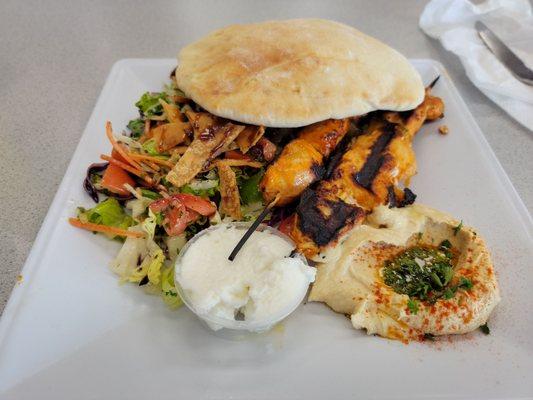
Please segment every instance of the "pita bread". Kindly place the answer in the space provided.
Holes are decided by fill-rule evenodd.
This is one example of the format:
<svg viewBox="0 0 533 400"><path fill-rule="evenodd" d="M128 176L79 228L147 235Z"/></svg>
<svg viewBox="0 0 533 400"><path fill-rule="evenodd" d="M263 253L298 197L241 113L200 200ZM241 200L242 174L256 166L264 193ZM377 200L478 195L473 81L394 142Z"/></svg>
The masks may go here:
<svg viewBox="0 0 533 400"><path fill-rule="evenodd" d="M424 99L424 89L420 76L401 54L377 40L349 26L332 21L317 19L297 19L282 21L273 21L243 25L233 25L214 32L183 49L179 54L176 75L177 85L194 101L212 114L244 123L274 127L297 127L332 118L339 119L362 114L376 110L403 111L413 109Z"/></svg>

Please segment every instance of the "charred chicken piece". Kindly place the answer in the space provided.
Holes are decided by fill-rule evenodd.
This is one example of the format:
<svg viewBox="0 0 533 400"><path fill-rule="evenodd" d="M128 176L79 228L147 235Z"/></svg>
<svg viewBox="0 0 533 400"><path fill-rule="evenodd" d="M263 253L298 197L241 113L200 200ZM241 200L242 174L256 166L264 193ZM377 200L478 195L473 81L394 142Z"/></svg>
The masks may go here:
<svg viewBox="0 0 533 400"><path fill-rule="evenodd" d="M428 90L425 100L414 110L406 115L395 112L376 113L364 128L364 133L354 138L348 149L331 169L331 175L319 183L315 188L309 189L302 195L293 224L289 229L290 235L297 244L299 250L311 258L327 247L335 243L341 236L355 225L359 224L374 207L391 202L391 206L401 206L412 203L416 196L408 189L400 189L399 184L408 184L410 179L416 172L416 159L411 145L415 135L425 121L439 118L443 112L443 104L440 99L429 95Z"/></svg>
<svg viewBox="0 0 533 400"><path fill-rule="evenodd" d="M285 205L296 199L308 187L314 182L322 178L324 171L324 161L343 138L348 131L350 123L349 119L335 120L332 119L313 124L302 129L296 138L287 144L278 158L268 167L260 185L260 189L266 202L269 203L278 197L277 206Z"/></svg>

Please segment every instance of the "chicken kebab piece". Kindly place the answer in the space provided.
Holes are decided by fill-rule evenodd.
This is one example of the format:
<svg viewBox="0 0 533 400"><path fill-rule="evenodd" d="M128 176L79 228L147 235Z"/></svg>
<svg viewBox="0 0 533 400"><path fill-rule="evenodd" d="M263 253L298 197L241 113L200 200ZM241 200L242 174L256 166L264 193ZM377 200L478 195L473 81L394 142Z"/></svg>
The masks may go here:
<svg viewBox="0 0 533 400"><path fill-rule="evenodd" d="M286 205L298 198L306 188L316 181L321 179L325 171L324 162L347 133L350 126L350 119L344 119L336 120L330 119L304 127L298 134L297 137L286 145L280 155L268 168L260 183L260 189L266 202L271 203L276 199L276 206Z"/></svg>
<svg viewBox="0 0 533 400"><path fill-rule="evenodd" d="M429 121L442 117L444 105L441 99L430 95L429 87L423 102L413 111L408 113L388 112L376 112L368 117L369 121L362 126L362 133L356 136L339 158L333 157L324 180L320 181L316 187L309 188L303 192L295 214L290 222L285 224L284 230L296 243L299 250L309 258L313 258L324 249L337 242L340 237L355 225L360 223L374 207L383 204L400 207L412 203L416 196L407 188L401 189L399 185L407 185L410 179L416 172L416 160L412 145L413 138L425 121Z"/></svg>

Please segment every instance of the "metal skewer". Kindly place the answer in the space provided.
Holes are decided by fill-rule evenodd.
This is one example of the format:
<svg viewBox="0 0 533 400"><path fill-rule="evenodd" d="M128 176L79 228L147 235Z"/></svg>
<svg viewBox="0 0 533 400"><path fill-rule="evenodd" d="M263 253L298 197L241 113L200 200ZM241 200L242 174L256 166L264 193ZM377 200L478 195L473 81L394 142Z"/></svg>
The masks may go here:
<svg viewBox="0 0 533 400"><path fill-rule="evenodd" d="M279 199L279 194L272 202L265 207L265 208L257 218L248 229L232 251L227 260L233 261L238 253L249 238L261 223L266 217L275 205Z"/></svg>
<svg viewBox="0 0 533 400"><path fill-rule="evenodd" d="M428 86L429 89L432 89L440 78L440 75L436 77Z"/></svg>

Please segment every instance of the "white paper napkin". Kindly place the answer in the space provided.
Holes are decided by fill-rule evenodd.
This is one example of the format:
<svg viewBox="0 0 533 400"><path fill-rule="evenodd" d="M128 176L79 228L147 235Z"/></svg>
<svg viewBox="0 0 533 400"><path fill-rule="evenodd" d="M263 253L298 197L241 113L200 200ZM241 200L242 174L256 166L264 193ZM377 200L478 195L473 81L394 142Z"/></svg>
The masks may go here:
<svg viewBox="0 0 533 400"><path fill-rule="evenodd" d="M477 34L474 25L477 20L483 21L507 45L515 52L529 68L533 68L533 21L531 5L528 0L487 0L482 2L465 0L432 0L426 5L419 22L421 29L428 35L439 40L446 49L456 54L460 59L470 80L488 97L529 130L533 130L533 87L520 82L486 47Z"/></svg>

